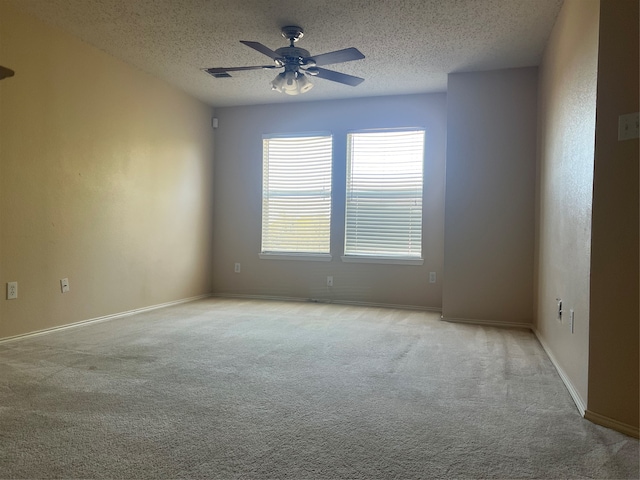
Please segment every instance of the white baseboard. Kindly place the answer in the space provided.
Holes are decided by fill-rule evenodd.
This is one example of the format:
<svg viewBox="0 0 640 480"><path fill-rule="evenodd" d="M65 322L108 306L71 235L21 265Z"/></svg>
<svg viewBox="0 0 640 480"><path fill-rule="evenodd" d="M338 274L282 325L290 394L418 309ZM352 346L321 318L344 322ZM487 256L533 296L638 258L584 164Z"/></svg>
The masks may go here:
<svg viewBox="0 0 640 480"><path fill-rule="evenodd" d="M471 319L462 318L458 318L444 317L443 315L442 320L453 323L459 323L476 325L485 326L500 327L513 328L521 328L531 330L533 326L529 323L515 322L507 322L491 320Z"/></svg>
<svg viewBox="0 0 640 480"><path fill-rule="evenodd" d="M0 339L0 344L24 338L37 336L57 331L81 326L93 323L101 322L120 318L171 306L191 302L205 298L209 298L212 294L201 295L164 303L117 313L94 318L80 321L27 333L4 338Z"/></svg>
<svg viewBox="0 0 640 480"><path fill-rule="evenodd" d="M380 308L393 308L431 312L438 313L442 313L440 308L427 307L411 305L392 304L356 301L329 299L320 298L316 299L312 298L290 297L281 296L263 295L233 294L231 293L213 293L211 297L222 298L249 299L282 301L303 302L325 303L328 304L347 305Z"/></svg>
<svg viewBox="0 0 640 480"><path fill-rule="evenodd" d="M587 409L585 413L584 418L592 422L605 427L613 429L635 438L640 438L640 428L618 421L591 411Z"/></svg>
<svg viewBox="0 0 640 480"><path fill-rule="evenodd" d="M253 300L271 300L276 301L299 302L307 302L311 300L303 298L295 297L278 296L264 295L250 295L244 294L222 293L213 293L210 297L217 298L242 299Z"/></svg>
<svg viewBox="0 0 640 480"><path fill-rule="evenodd" d="M441 309L432 307L428 307L412 305L394 304L381 303L369 302L358 301L340 300L334 300L330 302L332 303L342 305L361 306L365 307L386 308L395 308L400 309L421 311L437 313L441 313Z"/></svg>
<svg viewBox="0 0 640 480"><path fill-rule="evenodd" d="M570 394L581 416L585 417L586 403L571 382L568 376L564 371L558 362L548 346L543 340L536 328L532 328L533 332L557 371Z"/></svg>

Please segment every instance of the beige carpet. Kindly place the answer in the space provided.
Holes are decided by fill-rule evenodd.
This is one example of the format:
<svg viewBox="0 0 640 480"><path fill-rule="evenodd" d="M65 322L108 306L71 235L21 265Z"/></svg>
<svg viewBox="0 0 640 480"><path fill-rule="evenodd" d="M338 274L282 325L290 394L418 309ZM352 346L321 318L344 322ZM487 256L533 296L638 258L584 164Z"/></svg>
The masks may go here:
<svg viewBox="0 0 640 480"><path fill-rule="evenodd" d="M0 478L10 478L436 478L639 478L638 441L582 419L545 353L530 332L444 323L433 313L319 304L210 299L133 316L0 344Z"/></svg>

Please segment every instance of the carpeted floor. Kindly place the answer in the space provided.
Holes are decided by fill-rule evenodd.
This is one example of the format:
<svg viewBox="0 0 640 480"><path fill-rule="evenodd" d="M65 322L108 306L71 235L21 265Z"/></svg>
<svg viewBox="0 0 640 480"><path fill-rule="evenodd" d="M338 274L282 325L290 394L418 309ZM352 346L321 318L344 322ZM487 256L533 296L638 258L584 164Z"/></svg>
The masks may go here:
<svg viewBox="0 0 640 480"><path fill-rule="evenodd" d="M17 340L0 344L0 478L360 478L639 478L638 441L582 419L546 355L531 332L444 323L433 313L322 304L216 299L209 299L124 318Z"/></svg>

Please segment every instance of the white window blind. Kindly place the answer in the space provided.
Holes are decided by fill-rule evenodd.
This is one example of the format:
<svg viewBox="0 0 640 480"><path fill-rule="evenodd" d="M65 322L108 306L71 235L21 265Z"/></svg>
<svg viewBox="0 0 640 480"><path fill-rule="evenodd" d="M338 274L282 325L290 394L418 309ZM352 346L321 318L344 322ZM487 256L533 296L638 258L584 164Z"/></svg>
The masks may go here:
<svg viewBox="0 0 640 480"><path fill-rule="evenodd" d="M263 192L262 215L262 253L330 253L331 188L332 160L332 137L328 134L302 136L264 136L263 141Z"/></svg>
<svg viewBox="0 0 640 480"><path fill-rule="evenodd" d="M345 256L367 256L420 258L422 239L422 207L424 144L424 129L411 129L349 133L348 138L346 200Z"/></svg>

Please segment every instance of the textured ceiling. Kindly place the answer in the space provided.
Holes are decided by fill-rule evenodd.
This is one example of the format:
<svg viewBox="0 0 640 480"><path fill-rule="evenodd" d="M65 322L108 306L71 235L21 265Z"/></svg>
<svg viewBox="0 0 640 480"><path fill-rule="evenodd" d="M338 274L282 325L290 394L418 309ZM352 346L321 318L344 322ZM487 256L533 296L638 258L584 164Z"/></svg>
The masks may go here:
<svg viewBox="0 0 640 480"><path fill-rule="evenodd" d="M446 91L447 73L537 65L563 0L198 0L0 0L6 1L139 68L161 78L213 106L223 106ZM325 67L367 79L361 85L354 87L314 78L314 88L304 95L292 97L269 90L276 70L262 70L232 73L232 78L216 79L201 71L203 67L225 67L269 64L271 59L238 42L245 39L260 42L274 50L288 44L279 32L282 25L300 25L306 33L297 45L316 55L353 46L362 51L366 59Z"/></svg>

